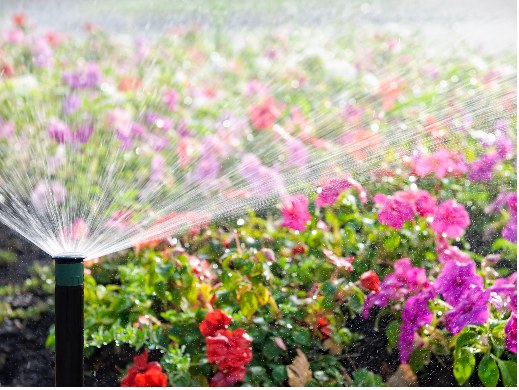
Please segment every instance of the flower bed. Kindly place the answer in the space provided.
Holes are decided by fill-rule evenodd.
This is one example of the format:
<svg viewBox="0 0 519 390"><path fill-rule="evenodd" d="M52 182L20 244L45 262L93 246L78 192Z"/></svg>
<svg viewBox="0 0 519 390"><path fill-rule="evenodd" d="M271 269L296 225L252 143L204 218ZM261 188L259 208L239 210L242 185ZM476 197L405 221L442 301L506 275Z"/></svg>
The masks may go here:
<svg viewBox="0 0 519 390"><path fill-rule="evenodd" d="M47 213L49 191L57 204L87 189L91 181L67 171L62 154L77 152L89 157L110 131L120 151L143 149L145 154L127 153L127 181L149 176L150 186L119 197L106 213L106 224L123 232L144 217L127 211L145 201L152 184L162 183L161 191L175 191L174 183L189 173L200 182L225 174L225 148L237 140L243 167L262 184L252 190L261 192L279 178L273 166L255 166L254 145L244 140L275 136L274 126L283 126L294 136L279 153L298 169L304 169L305 153L328 154L330 137L359 163L378 155L377 164L348 172L328 159L329 173L316 181L313 190L289 195L280 184L281 203L228 221L183 214L190 228L173 236L134 241L132 249L85 262L85 356L126 343L136 349L134 362L121 376L122 386L252 385L257 386L337 386L432 384L434 370L451 373L458 384L515 386L516 382L517 312L516 244L517 236L516 152L516 104L509 63L466 53L441 64L426 58L418 68L412 60L427 53L412 39L402 44L391 35L369 36L370 52L351 37L329 43L333 48L298 56L305 44L280 36L266 36L260 44L234 49L228 41L219 41L218 53L202 31L177 31L163 37L152 46L139 39L134 45L118 45L110 36L90 26L88 40L69 39L52 32L40 38L29 31L26 20L16 18L17 27L4 33L3 72L2 101L0 130L2 159L7 162L22 138L32 143L30 128L37 128L52 148L45 157L55 170L52 182L38 183L28 197L34 209ZM209 129L229 142L214 142L203 157L190 155L190 144ZM76 240L90 235L88 223L79 219L59 233L62 239ZM281 59L296 63L286 72L271 73L270 84L264 83L266 65ZM29 115L36 105L46 106L44 119ZM160 351L160 362L148 362L148 353ZM390 143L388 139L410 135L414 139ZM160 154L175 144L175 156ZM256 104L235 98L253 95ZM76 169L90 172L91 160ZM43 81L41 91L32 87L33 80ZM328 53L342 53L344 58L331 60ZM11 104L28 115L15 116ZM344 61L355 64L333 72ZM17 317L6 307L1 316ZM380 81L378 75L401 74ZM171 216L157 215L157 225ZM408 125L417 127L417 132L405 133ZM46 343L53 348L53 330ZM245 198L247 193L225 194ZM235 111L221 116L229 106ZM176 163L179 170L165 170Z"/></svg>

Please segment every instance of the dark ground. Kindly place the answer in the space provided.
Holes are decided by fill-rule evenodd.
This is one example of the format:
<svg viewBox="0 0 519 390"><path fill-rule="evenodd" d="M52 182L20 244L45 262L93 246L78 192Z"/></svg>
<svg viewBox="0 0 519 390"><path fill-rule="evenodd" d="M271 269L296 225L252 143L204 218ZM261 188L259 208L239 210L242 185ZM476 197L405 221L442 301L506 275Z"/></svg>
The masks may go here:
<svg viewBox="0 0 519 390"><path fill-rule="evenodd" d="M41 315L39 319L32 319L24 320L7 318L0 322L0 386L21 386L25 387L42 386L54 386L54 353L44 346L49 332L49 327L54 324L53 301L41 288L36 290L12 296L0 296L1 300L10 304L13 309L21 308L25 309L43 303L49 304L50 309ZM16 235L6 228L0 225L0 250L13 252L16 256L16 261L10 265L0 264L0 286L22 284L24 280L30 276L27 268L37 261L43 264L49 264L51 260L48 255ZM94 387L119 386L120 368L125 368L132 360L135 352L131 347L122 346L115 349L111 347L98 350L92 356L85 360L85 385Z"/></svg>

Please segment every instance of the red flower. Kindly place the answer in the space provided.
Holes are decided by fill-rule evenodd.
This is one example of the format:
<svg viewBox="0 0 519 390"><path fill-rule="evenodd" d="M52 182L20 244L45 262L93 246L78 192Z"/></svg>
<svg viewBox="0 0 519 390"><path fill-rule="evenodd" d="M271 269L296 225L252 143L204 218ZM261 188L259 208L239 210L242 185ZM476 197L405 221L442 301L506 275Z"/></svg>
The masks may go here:
<svg viewBox="0 0 519 390"><path fill-rule="evenodd" d="M148 358L148 352L146 349L142 354L134 357L134 365L128 369L127 375L121 380L121 387L167 387L167 379L166 374L162 373L162 368L158 362L147 362Z"/></svg>
<svg viewBox="0 0 519 390"><path fill-rule="evenodd" d="M222 329L217 331L214 337L207 337L206 339L208 360L211 363L217 363L219 371L224 371L230 369L242 367L249 363L252 359L252 349L248 346L251 344L252 340L243 329L237 329L232 332L228 330Z"/></svg>
<svg viewBox="0 0 519 390"><path fill-rule="evenodd" d="M246 371L245 367L239 367L237 368L230 369L223 372L219 372L212 378L210 383L210 387L226 387L234 385L237 381L243 381Z"/></svg>
<svg viewBox="0 0 519 390"><path fill-rule="evenodd" d="M330 322L324 318L320 318L317 325L317 329L320 331L321 335L321 340L323 341L329 338L330 337L332 332L328 325L330 325Z"/></svg>
<svg viewBox="0 0 519 390"><path fill-rule="evenodd" d="M22 12L18 12L20 13L14 13L12 16L12 20L14 24L21 27L24 26L27 22L28 18L26 14Z"/></svg>
<svg viewBox="0 0 519 390"><path fill-rule="evenodd" d="M225 330L230 322L231 322L232 318L228 316L219 309L214 312L207 313L205 320L201 323L199 328L201 332L204 337L210 337L214 336L218 330Z"/></svg>
<svg viewBox="0 0 519 390"><path fill-rule="evenodd" d="M276 106L275 101L273 97L267 97L261 105L252 104L248 109L251 121L255 129L260 130L266 129L271 127L274 125L275 119L281 116L281 114Z"/></svg>
<svg viewBox="0 0 519 390"><path fill-rule="evenodd" d="M379 288L380 281L377 274L373 271L371 270L362 274L360 278L360 282L363 287L367 289L376 293L380 292L380 286Z"/></svg>
<svg viewBox="0 0 519 390"><path fill-rule="evenodd" d="M301 243L299 243L292 248L292 256L296 256L298 254L304 255L307 250L307 246Z"/></svg>

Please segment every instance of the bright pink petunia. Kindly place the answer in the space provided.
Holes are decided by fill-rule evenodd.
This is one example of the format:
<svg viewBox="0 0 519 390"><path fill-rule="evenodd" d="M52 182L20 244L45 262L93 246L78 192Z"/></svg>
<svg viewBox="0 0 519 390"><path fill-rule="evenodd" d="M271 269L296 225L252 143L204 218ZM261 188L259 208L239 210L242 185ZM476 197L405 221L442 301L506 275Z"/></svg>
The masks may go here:
<svg viewBox="0 0 519 390"><path fill-rule="evenodd" d="M346 173L345 178L334 178L327 180L321 188L321 192L319 194L316 199L316 206L321 207L333 205L342 191L350 187L354 187L359 193L362 203L367 202L366 193L362 187L357 181L353 179L349 173Z"/></svg>
<svg viewBox="0 0 519 390"><path fill-rule="evenodd" d="M450 304L455 307L451 310L446 312L445 316L446 324L446 329L453 334L458 334L466 325L479 325L484 324L488 320L489 312L488 303L490 295L490 289L484 290L479 286L470 289L465 297L458 297L455 301Z"/></svg>
<svg viewBox="0 0 519 390"><path fill-rule="evenodd" d="M462 204L457 203L454 199L450 199L440 205L436 210L434 214L434 219L431 225L432 229L437 233L441 234L445 233L446 236L450 238L457 238L462 235L466 227L470 225L469 215Z"/></svg>
<svg viewBox="0 0 519 390"><path fill-rule="evenodd" d="M271 127L274 125L276 118L280 118L281 114L277 107L274 98L269 96L260 105L252 104L248 109L251 121L255 129L260 130L266 129Z"/></svg>
<svg viewBox="0 0 519 390"><path fill-rule="evenodd" d="M460 301L463 297L467 295L470 290L476 287L483 288L483 278L476 273L476 266L473 261L466 263L460 263L456 261L448 261L442 269L439 276L435 280L433 285L436 291L442 294L446 302L453 306Z"/></svg>
<svg viewBox="0 0 519 390"><path fill-rule="evenodd" d="M287 202L283 205L282 212L284 220L282 226L290 228L294 230L302 231L306 229L306 222L310 221L311 217L308 211L308 199L303 195L295 195L290 197Z"/></svg>
<svg viewBox="0 0 519 390"><path fill-rule="evenodd" d="M378 214L378 219L380 223L390 226L396 229L401 229L404 225L405 221L411 221L414 217L414 213L412 207L408 204L395 197L388 197L380 193L375 195L374 202L382 206L381 210Z"/></svg>

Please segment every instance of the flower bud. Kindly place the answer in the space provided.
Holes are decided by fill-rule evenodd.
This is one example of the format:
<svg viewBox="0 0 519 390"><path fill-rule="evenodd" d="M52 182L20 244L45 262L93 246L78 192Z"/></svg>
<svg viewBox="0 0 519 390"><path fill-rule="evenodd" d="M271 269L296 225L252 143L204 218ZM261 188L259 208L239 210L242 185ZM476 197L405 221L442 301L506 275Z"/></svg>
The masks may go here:
<svg viewBox="0 0 519 390"><path fill-rule="evenodd" d="M275 255L273 250L268 248L263 248L261 251L265 259L266 260L272 262L276 261Z"/></svg>
<svg viewBox="0 0 519 390"><path fill-rule="evenodd" d="M301 243L299 244L298 244L292 248L292 256L296 256L298 254L304 255L306 253L307 247L307 246Z"/></svg>
<svg viewBox="0 0 519 390"><path fill-rule="evenodd" d="M484 259L487 264L496 264L500 259L500 254L493 254L486 256L485 259Z"/></svg>
<svg viewBox="0 0 519 390"><path fill-rule="evenodd" d="M363 287L371 291L373 291L377 293L380 291L380 286L379 288L380 281L377 274L373 271L371 270L366 272L361 275L360 282L362 286Z"/></svg>

